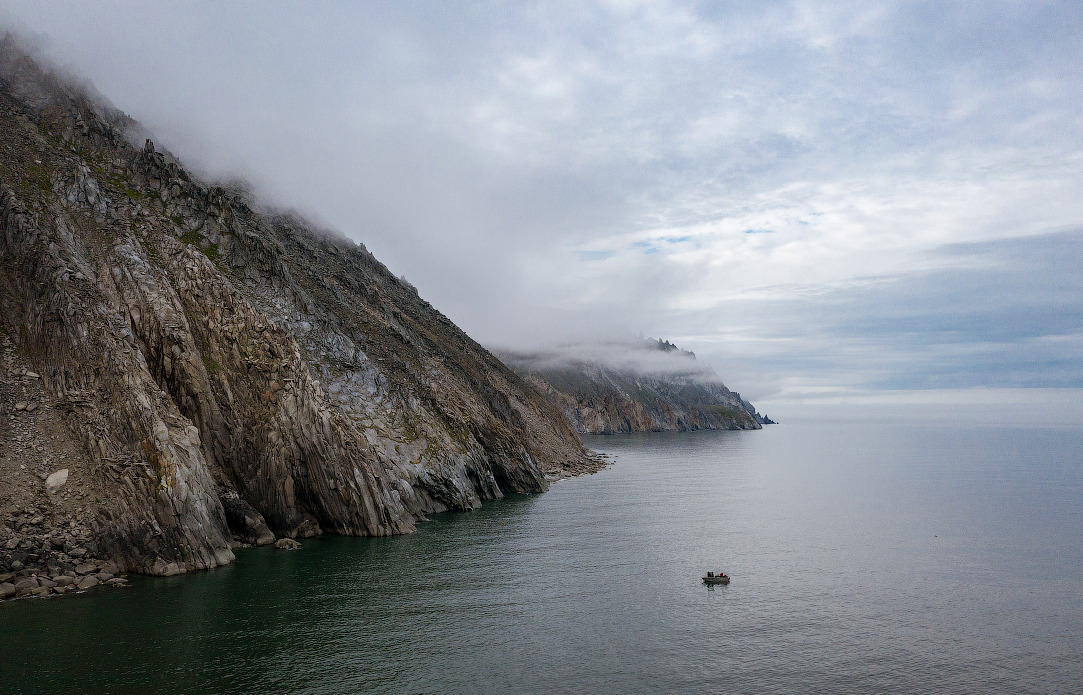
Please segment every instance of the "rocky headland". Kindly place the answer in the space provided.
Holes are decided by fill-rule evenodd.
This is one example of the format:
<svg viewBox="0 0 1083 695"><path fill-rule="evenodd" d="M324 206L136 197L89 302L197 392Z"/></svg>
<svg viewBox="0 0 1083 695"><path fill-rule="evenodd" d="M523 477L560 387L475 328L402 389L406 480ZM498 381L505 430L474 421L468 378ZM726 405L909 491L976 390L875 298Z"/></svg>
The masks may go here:
<svg viewBox="0 0 1083 695"><path fill-rule="evenodd" d="M760 429L763 424L774 424L737 393L729 390L712 368L697 361L693 352L680 349L668 341L647 339L627 342L580 346L528 353L507 351L498 352L501 359L548 398L580 433L595 434L713 429Z"/></svg>
<svg viewBox="0 0 1083 695"><path fill-rule="evenodd" d="M261 206L244 192L203 181L140 133L139 125L85 88L39 66L7 38L0 42L0 596L51 593L116 580L121 571L166 575L229 564L236 544L266 544L324 533L376 536L411 532L429 513L471 509L506 493L544 491L548 480L599 469L557 404L471 339L357 243L290 214Z"/></svg>

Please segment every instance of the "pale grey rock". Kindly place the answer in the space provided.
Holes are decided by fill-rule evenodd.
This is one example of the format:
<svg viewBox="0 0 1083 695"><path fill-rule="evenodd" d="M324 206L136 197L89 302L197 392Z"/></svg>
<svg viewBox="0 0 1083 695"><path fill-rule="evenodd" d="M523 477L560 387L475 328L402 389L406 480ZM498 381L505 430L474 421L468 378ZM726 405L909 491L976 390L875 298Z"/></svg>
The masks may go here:
<svg viewBox="0 0 1083 695"><path fill-rule="evenodd" d="M50 474L46 480L46 486L51 491L55 491L62 487L67 481L69 473L69 470L65 468Z"/></svg>

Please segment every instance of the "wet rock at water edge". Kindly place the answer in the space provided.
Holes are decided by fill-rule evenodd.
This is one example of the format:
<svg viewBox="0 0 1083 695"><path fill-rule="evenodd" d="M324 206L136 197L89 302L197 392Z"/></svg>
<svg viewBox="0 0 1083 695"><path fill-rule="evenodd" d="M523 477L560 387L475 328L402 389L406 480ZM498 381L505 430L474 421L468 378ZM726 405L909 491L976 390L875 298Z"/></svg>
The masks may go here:
<svg viewBox="0 0 1083 695"><path fill-rule="evenodd" d="M36 578L32 577L27 577L15 583L14 587L17 593L21 595L29 593L38 587L38 582Z"/></svg>
<svg viewBox="0 0 1083 695"><path fill-rule="evenodd" d="M96 577L92 576L88 576L80 580L76 586L80 589L88 589L98 585L100 582Z"/></svg>
<svg viewBox="0 0 1083 695"><path fill-rule="evenodd" d="M274 546L276 549L287 550L296 550L301 549L302 545L296 540L289 538L280 538L275 542Z"/></svg>

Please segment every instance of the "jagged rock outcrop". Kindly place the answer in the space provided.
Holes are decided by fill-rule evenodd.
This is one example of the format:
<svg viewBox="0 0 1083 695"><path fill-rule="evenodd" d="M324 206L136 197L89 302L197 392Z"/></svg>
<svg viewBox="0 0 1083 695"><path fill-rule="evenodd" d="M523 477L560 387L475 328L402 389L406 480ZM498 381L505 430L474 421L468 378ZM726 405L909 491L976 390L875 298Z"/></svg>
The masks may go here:
<svg viewBox="0 0 1083 695"><path fill-rule="evenodd" d="M681 431L705 429L759 429L762 424L774 424L737 393L730 391L712 369L697 362L693 353L681 350L668 341L648 340L632 343L574 347L555 351L530 353L500 352L501 359L552 401L580 433L599 434L658 431Z"/></svg>
<svg viewBox="0 0 1083 695"><path fill-rule="evenodd" d="M135 571L162 575L231 563L233 536L250 544L322 533L381 535L409 532L429 513L470 508L504 493L546 490L547 479L599 468L553 405L445 318L359 245L312 227L294 215L260 209L241 192L203 183L149 140L138 146L128 141L137 124L83 89L42 70L6 37L0 45L0 325L10 349L8 369L37 373L37 414L14 410L19 384L0 403L0 420L22 426L18 441L0 428L0 523L41 511L46 524L79 523L101 556ZM56 491L35 478L53 471L22 444L34 440L45 451L62 444L69 481Z"/></svg>

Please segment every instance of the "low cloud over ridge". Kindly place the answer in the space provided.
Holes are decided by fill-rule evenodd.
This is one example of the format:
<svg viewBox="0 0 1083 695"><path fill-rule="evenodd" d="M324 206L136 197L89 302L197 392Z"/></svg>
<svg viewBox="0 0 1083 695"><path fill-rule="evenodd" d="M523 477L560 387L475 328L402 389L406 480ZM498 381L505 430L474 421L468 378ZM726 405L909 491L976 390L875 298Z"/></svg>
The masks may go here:
<svg viewBox="0 0 1083 695"><path fill-rule="evenodd" d="M1074 3L817 3L796 1L727 6L688 3L552 4L541 6L337 5L54 3L9 1L0 21L47 35L45 53L83 73L113 102L147 125L178 155L215 176L246 175L263 195L281 205L319 212L326 222L366 246L471 334L489 344L567 342L583 333L664 335L695 352L754 400L830 387L867 388L1079 385L1083 361L1077 310L1083 297L1063 259L1078 257L1083 219L1083 79L1083 21Z"/></svg>

